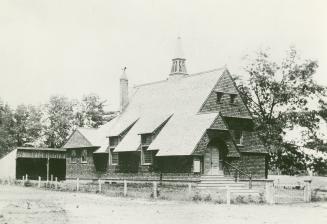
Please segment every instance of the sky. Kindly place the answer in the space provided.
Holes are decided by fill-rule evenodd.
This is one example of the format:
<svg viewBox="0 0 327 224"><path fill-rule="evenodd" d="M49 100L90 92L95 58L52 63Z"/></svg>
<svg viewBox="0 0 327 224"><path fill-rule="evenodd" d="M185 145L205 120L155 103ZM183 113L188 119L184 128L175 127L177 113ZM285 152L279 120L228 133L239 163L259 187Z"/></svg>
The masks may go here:
<svg viewBox="0 0 327 224"><path fill-rule="evenodd" d="M272 1L254 0L225 1L193 0L122 0L118 1L104 0L0 0L0 98L11 105L45 103L51 95L62 95L75 99L89 93L95 93L107 101L108 109L118 109L119 95L119 78L126 65L130 86L165 79L169 74L176 38L181 35L186 60L186 65L189 73L195 73L221 67L226 65L232 74L242 75L245 55L250 54L260 49L270 48L274 58L278 59L282 57L290 46L295 46L303 58L318 60L319 66L315 80L327 86L327 2L323 0L276 0Z"/></svg>

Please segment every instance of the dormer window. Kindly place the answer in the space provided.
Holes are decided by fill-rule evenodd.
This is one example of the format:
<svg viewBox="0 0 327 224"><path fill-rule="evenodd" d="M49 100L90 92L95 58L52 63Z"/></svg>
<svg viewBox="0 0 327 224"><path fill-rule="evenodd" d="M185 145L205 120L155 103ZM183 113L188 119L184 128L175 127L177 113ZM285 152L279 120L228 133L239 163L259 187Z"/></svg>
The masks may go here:
<svg viewBox="0 0 327 224"><path fill-rule="evenodd" d="M152 141L152 134L142 134L141 137L141 141L142 145L150 145Z"/></svg>
<svg viewBox="0 0 327 224"><path fill-rule="evenodd" d="M233 104L235 103L235 101L237 94L230 94L230 103Z"/></svg>
<svg viewBox="0 0 327 224"><path fill-rule="evenodd" d="M221 103L223 95L223 92L216 92L217 98L217 103Z"/></svg>
<svg viewBox="0 0 327 224"><path fill-rule="evenodd" d="M236 145L241 146L243 145L243 132L240 130L234 130L234 137L236 144Z"/></svg>

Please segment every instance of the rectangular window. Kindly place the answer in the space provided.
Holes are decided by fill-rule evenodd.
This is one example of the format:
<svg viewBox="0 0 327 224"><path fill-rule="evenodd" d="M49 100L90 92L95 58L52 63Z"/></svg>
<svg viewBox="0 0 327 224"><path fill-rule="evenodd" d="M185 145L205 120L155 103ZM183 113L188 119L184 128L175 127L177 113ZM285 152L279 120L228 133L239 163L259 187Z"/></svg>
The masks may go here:
<svg viewBox="0 0 327 224"><path fill-rule="evenodd" d="M243 145L243 132L240 130L234 130L234 135L235 141L237 145Z"/></svg>
<svg viewBox="0 0 327 224"><path fill-rule="evenodd" d="M87 163L87 151L85 148L83 151L82 149L81 158L81 163Z"/></svg>
<svg viewBox="0 0 327 224"><path fill-rule="evenodd" d="M222 102L223 92L216 92L217 98L217 103L221 103Z"/></svg>
<svg viewBox="0 0 327 224"><path fill-rule="evenodd" d="M109 143L110 147L114 147L118 145L119 141L119 137L117 136L113 137L109 137Z"/></svg>
<svg viewBox="0 0 327 224"><path fill-rule="evenodd" d="M70 157L70 162L72 163L76 163L77 159L76 152L76 150L71 150Z"/></svg>
<svg viewBox="0 0 327 224"><path fill-rule="evenodd" d="M151 165L153 162L153 152L151 151L147 151L147 148L149 147L142 147L141 156L141 160L143 165Z"/></svg>
<svg viewBox="0 0 327 224"><path fill-rule="evenodd" d="M111 150L111 165L118 165L119 161L119 156L118 152L113 152L113 150Z"/></svg>
<svg viewBox="0 0 327 224"><path fill-rule="evenodd" d="M230 103L233 104L235 103L235 101L237 94L230 94Z"/></svg>
<svg viewBox="0 0 327 224"><path fill-rule="evenodd" d="M152 141L152 134L142 134L141 137L141 141L142 145L150 145Z"/></svg>

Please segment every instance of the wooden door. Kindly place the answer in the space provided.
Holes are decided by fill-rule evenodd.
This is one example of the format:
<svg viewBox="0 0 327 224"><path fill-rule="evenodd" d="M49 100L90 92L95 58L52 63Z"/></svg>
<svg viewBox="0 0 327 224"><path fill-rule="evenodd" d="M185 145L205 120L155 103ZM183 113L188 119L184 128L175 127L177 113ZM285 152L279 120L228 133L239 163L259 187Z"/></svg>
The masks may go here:
<svg viewBox="0 0 327 224"><path fill-rule="evenodd" d="M209 146L205 155L204 161L205 163L205 173L209 175L215 175L219 174L220 170L220 166L219 151L217 147L213 146Z"/></svg>

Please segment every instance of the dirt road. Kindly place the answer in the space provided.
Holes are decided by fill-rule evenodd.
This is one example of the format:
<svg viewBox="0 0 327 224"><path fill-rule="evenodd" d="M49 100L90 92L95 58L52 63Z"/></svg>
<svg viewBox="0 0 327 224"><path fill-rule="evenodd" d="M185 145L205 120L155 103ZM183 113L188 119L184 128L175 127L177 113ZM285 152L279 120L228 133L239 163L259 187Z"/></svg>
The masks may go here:
<svg viewBox="0 0 327 224"><path fill-rule="evenodd" d="M319 203L288 205L230 205L232 206L187 202L165 201L157 201L123 198L113 198L100 195L81 193L56 192L13 186L6 186L0 185L0 224L25 223L31 224L42 223L51 224L74 223L78 224L91 223L112 223L116 224L127 223L157 224L166 223L190 224L213 223L235 224L250 223L285 223L289 224L294 223L298 224L305 223L327 223L327 203Z"/></svg>

